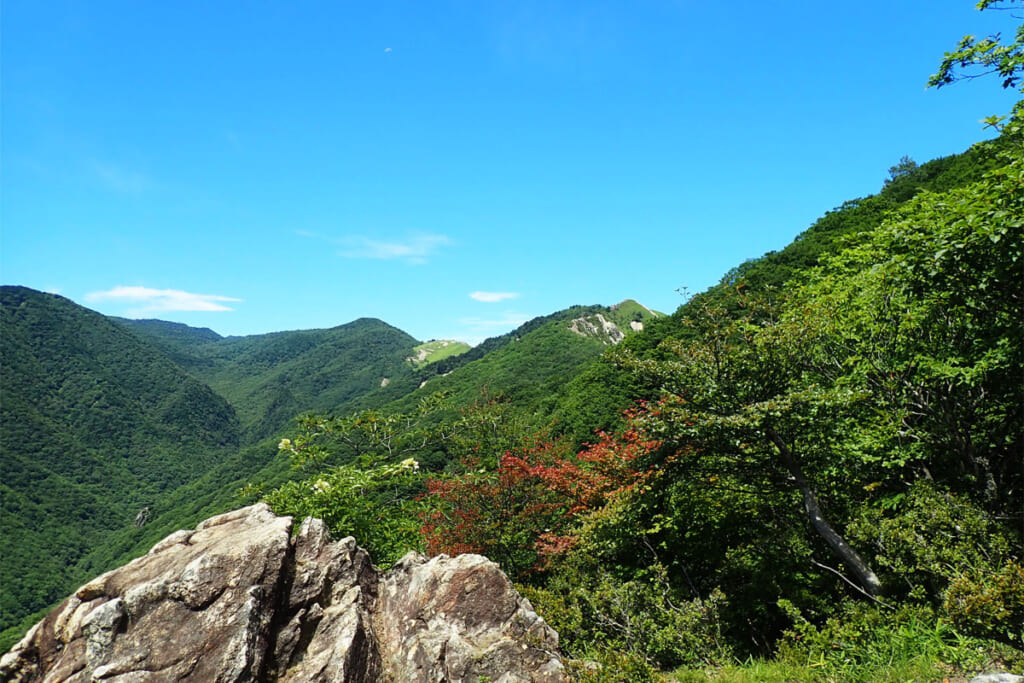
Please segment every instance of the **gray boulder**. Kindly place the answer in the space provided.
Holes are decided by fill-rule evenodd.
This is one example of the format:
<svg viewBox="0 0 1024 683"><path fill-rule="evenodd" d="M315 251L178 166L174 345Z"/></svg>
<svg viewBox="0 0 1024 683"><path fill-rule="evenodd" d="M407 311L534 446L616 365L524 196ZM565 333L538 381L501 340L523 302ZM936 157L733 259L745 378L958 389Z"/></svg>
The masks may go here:
<svg viewBox="0 0 1024 683"><path fill-rule="evenodd" d="M381 582L375 621L385 667L397 681L415 682L487 680L504 683L535 681L561 681L564 673L558 656L558 636L518 593L497 565L478 555L463 555L453 558L443 555L430 559L411 552L397 563Z"/></svg>
<svg viewBox="0 0 1024 683"><path fill-rule="evenodd" d="M0 681L145 683L163 681L231 682L238 681L325 682L450 681L563 681L557 634L540 619L494 563L476 555L428 558L411 554L382 576L351 537L333 543L322 521L306 519L293 539L291 518L276 516L262 504L211 518L190 531L178 531L156 545L147 555L87 583L38 624L0 662Z"/></svg>

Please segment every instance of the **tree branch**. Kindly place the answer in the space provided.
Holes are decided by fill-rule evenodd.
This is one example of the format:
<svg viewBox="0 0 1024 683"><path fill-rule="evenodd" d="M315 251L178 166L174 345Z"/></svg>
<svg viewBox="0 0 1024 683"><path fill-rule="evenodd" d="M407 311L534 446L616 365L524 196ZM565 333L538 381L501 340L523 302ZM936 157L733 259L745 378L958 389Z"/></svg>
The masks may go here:
<svg viewBox="0 0 1024 683"><path fill-rule="evenodd" d="M882 592L881 582L870 566L835 530L821 512L815 493L805 475L799 461L786 442L774 428L767 428L766 435L777 448L782 462L790 473L803 498L806 515L813 528L831 548L835 555L853 570L862 588L868 593L876 596Z"/></svg>
<svg viewBox="0 0 1024 683"><path fill-rule="evenodd" d="M882 601L869 593L852 581L838 570L815 560L814 558L810 558L811 563L821 568L833 573L853 588L869 599L882 606L891 610L895 610L896 608Z"/></svg>

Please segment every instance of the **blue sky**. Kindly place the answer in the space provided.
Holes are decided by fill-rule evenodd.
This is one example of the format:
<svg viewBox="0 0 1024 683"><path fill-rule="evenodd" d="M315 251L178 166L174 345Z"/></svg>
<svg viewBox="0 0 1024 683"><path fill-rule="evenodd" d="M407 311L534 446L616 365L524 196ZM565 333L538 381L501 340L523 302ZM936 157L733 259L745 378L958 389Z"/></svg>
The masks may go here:
<svg viewBox="0 0 1024 683"><path fill-rule="evenodd" d="M233 335L340 325L359 317L379 317L421 339L457 338L475 342L566 306L634 299L667 312L682 302L677 289L703 290L735 264L784 246L830 207L879 190L888 168L906 154L919 161L958 152L986 136L978 119L1008 111L1015 97L985 78L936 91L924 88L940 59L965 34L1011 33L1015 27L1008 12L977 12L968 0L869 0L853 3L696 2L691 0L427 2L148 2L4 0L2 11L2 146L0 150L0 280L60 294L104 313L179 321Z"/></svg>

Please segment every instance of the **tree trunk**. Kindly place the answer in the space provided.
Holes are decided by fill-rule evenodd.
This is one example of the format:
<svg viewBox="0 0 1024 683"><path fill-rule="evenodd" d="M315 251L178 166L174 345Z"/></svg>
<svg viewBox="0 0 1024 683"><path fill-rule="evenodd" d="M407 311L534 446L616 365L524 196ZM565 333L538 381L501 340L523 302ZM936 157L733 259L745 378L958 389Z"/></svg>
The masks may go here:
<svg viewBox="0 0 1024 683"><path fill-rule="evenodd" d="M834 553L853 573L857 581L866 593L874 597L880 596L881 590L881 582L868 563L838 534L824 517L818 504L817 498L795 456L786 443L774 429L767 429L767 436L778 449L783 463L789 472L802 495L806 514L813 528L828 544Z"/></svg>

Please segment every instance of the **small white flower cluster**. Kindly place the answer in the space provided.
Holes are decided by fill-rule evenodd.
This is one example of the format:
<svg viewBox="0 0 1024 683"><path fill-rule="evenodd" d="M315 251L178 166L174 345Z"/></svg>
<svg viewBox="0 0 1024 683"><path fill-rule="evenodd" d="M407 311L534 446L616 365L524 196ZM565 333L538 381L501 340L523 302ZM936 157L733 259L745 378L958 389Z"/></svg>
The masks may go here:
<svg viewBox="0 0 1024 683"><path fill-rule="evenodd" d="M278 449L281 450L286 450L290 451L294 450L291 440L287 438L283 438L279 444Z"/></svg>
<svg viewBox="0 0 1024 683"><path fill-rule="evenodd" d="M318 479L315 483L311 485L311 489L316 493L321 494L325 493L331 489L331 485L326 481L322 479Z"/></svg>
<svg viewBox="0 0 1024 683"><path fill-rule="evenodd" d="M410 457L404 460L400 463L400 467L407 470L418 471L419 469L419 463L415 459Z"/></svg>

